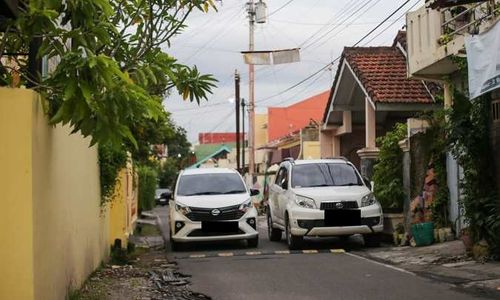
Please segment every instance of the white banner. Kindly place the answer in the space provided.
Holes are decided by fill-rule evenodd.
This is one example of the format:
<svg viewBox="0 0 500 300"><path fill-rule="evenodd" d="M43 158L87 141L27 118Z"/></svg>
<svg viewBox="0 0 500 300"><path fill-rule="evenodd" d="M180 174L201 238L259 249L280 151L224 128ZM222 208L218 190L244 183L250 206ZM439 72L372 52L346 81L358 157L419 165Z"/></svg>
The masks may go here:
<svg viewBox="0 0 500 300"><path fill-rule="evenodd" d="M483 94L498 88L500 88L500 22L497 22L493 27L486 32L478 35L465 36L465 45L467 53L469 90L470 98L471 100Z"/></svg>
<svg viewBox="0 0 500 300"><path fill-rule="evenodd" d="M292 49L277 50L261 51L244 51L242 52L245 64L262 65L271 65L291 63L300 61L300 55L299 48Z"/></svg>

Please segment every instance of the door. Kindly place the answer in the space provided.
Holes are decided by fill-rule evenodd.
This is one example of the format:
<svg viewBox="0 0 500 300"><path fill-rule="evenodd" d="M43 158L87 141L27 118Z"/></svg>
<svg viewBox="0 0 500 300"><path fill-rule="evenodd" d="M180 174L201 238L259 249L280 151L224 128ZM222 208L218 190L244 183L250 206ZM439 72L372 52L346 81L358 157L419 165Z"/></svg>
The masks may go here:
<svg viewBox="0 0 500 300"><path fill-rule="evenodd" d="M281 167L278 171L275 178L274 182L270 184L270 188L269 203L271 209L272 215L272 217L275 223L281 224L282 222L279 220L281 219L279 207L279 197L282 192L282 188L280 187L280 183L282 182L285 169L284 167Z"/></svg>

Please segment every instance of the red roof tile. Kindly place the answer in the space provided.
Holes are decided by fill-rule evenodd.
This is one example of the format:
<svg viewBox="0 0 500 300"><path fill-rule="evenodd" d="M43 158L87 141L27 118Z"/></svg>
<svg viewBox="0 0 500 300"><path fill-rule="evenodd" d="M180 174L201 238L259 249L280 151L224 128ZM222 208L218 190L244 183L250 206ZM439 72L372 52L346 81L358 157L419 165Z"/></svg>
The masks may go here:
<svg viewBox="0 0 500 300"><path fill-rule="evenodd" d="M433 103L433 99L424 85L421 80L407 79L406 58L397 47L346 47L343 52L342 59L347 61L362 84L373 102L392 103Z"/></svg>

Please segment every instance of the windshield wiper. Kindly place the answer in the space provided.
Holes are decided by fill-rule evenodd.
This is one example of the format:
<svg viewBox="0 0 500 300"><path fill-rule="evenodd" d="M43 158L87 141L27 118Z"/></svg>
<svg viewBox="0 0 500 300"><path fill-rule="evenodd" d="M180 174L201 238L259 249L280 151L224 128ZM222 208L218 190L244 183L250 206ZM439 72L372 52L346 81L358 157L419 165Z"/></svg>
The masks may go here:
<svg viewBox="0 0 500 300"><path fill-rule="evenodd" d="M224 192L221 194L234 194L245 193L245 191L241 190L232 190L230 191Z"/></svg>
<svg viewBox="0 0 500 300"><path fill-rule="evenodd" d="M359 186L362 184L356 183L345 183L347 184L334 185L337 186Z"/></svg>
<svg viewBox="0 0 500 300"><path fill-rule="evenodd" d="M302 186L305 187L322 187L331 186L333 185L327 184L316 184L318 185Z"/></svg>

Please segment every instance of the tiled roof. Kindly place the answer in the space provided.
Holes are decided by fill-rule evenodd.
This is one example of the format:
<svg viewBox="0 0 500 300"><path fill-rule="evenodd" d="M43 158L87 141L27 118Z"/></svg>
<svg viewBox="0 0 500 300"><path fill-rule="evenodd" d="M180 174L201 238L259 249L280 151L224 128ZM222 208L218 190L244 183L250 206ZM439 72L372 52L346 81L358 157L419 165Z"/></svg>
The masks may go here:
<svg viewBox="0 0 500 300"><path fill-rule="evenodd" d="M389 103L434 103L432 98L421 80L407 79L406 61L404 55L395 47L345 47L343 53L342 58L348 62L370 97L374 102Z"/></svg>

